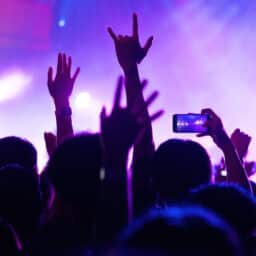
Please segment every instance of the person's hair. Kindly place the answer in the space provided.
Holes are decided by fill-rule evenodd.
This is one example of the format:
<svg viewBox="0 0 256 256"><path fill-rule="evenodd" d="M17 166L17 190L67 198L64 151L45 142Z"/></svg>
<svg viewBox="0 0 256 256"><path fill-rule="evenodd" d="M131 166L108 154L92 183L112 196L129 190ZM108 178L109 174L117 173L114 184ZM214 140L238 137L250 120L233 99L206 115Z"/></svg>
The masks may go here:
<svg viewBox="0 0 256 256"><path fill-rule="evenodd" d="M203 208L194 206L175 206L163 209L153 210L137 220L126 229L124 233L119 237L118 250L132 252L127 255L137 255L136 252L144 253L149 252L149 255L171 255L175 256L182 255L195 255L199 256L208 255L224 255L229 256L240 255L239 239L233 229L215 214ZM145 254L137 254L141 255Z"/></svg>
<svg viewBox="0 0 256 256"><path fill-rule="evenodd" d="M30 169L26 169L20 166L16 165L7 165L4 167L0 168L0 215L9 223L13 226L21 240L24 241L31 238L31 237L37 229L39 224L41 209L41 197L38 177L34 175Z"/></svg>
<svg viewBox="0 0 256 256"><path fill-rule="evenodd" d="M99 194L100 180L100 172L102 165L102 147L99 135L95 134L81 134L65 141L60 145L56 149L51 156L45 170L47 176L53 185L56 193L57 193L59 198L64 201L75 206L82 207L87 207L96 203L95 201Z"/></svg>
<svg viewBox="0 0 256 256"><path fill-rule="evenodd" d="M246 238L251 235L256 226L256 203L254 198L244 189L237 185L233 184L224 183L222 184L218 184L206 185L192 191L190 196L193 203L196 203L208 208L215 212L228 222L238 233L242 238Z"/></svg>
<svg viewBox="0 0 256 256"><path fill-rule="evenodd" d="M24 139L18 137L12 136L8 137L5 137L0 139L0 167L2 167L8 164L17 164L25 168L27 168L36 171L37 165L37 152L34 146L28 141Z"/></svg>
<svg viewBox="0 0 256 256"><path fill-rule="evenodd" d="M205 149L198 143L188 140L170 139L161 144L155 153L152 166L152 174L153 188L156 193L159 194L161 199L168 200L175 200L183 198L188 195L190 190L202 184L208 184L211 180L211 164L210 159Z"/></svg>

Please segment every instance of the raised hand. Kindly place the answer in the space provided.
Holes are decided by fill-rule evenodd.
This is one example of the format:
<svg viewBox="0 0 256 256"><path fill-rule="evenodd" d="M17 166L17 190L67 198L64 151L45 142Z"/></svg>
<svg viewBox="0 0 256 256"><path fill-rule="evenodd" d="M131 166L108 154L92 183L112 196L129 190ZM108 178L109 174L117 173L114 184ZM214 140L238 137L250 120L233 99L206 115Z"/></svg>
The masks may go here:
<svg viewBox="0 0 256 256"><path fill-rule="evenodd" d="M127 191L126 186L127 182L127 162L129 149L134 145L144 131L146 121L143 114L145 108L146 108L157 98L157 93L154 93L146 100L144 105L139 109L133 106L122 108L120 104L121 102L121 98L122 90L124 86L122 77L120 77L117 86L112 110L110 115L107 115L105 107L102 109L101 116L101 132L105 153L105 173L106 187L104 193L104 197L106 205L104 209L105 213L104 215L115 219L114 224L104 220L104 225L108 224L103 230L108 230L114 234L122 228L127 222L128 217L127 214L132 212L131 205L127 203ZM150 117L151 121L156 120L163 112L159 111Z"/></svg>
<svg viewBox="0 0 256 256"><path fill-rule="evenodd" d="M121 76L118 81L117 87L116 89L114 102L111 114L107 116L105 107L102 108L100 119L101 117L101 129L104 142L105 146L110 147L108 148L113 150L117 148L117 152L126 154L133 143L135 139L137 133L139 129L139 126L136 121L131 112L126 108L121 108L120 104L121 98L121 94L123 86L123 79Z"/></svg>
<svg viewBox="0 0 256 256"><path fill-rule="evenodd" d="M122 89L123 87L123 79L121 76L118 81L114 102L111 114L107 116L105 107L102 109L101 116L101 128L102 132L103 140L107 149L118 155L122 154L127 156L129 150L139 137L145 127L147 120L144 119L142 114L145 108L152 104L159 94L157 92L153 92L145 103L145 104L140 110L136 106L128 108L123 108L120 106ZM155 120L161 116L163 112L162 110L158 111L150 117L151 121Z"/></svg>
<svg viewBox="0 0 256 256"><path fill-rule="evenodd" d="M239 156L242 161L244 157L245 157L248 151L249 146L251 142L251 138L252 139L249 135L245 133L240 131L240 129L235 129L231 136L231 140L236 149Z"/></svg>
<svg viewBox="0 0 256 256"><path fill-rule="evenodd" d="M208 115L208 121L204 124L209 130L205 133L197 135L200 137L203 136L210 135L215 143L222 151L224 153L227 170L227 181L237 183L242 186L243 186L250 191L252 191L246 172L242 164L235 148L231 140L224 129L221 119L215 114L213 110L209 109L203 109L202 114Z"/></svg>
<svg viewBox="0 0 256 256"><path fill-rule="evenodd" d="M56 75L53 80L53 69L51 66L48 71L48 90L54 101L56 112L55 111L56 116L57 134L57 144L62 143L65 139L73 136L73 132L72 119L71 117L72 111L70 107L69 100L73 90L74 84L80 72L80 68L77 68L73 76L71 75L72 61L71 57L67 58L65 54L58 54L57 70Z"/></svg>
<svg viewBox="0 0 256 256"><path fill-rule="evenodd" d="M207 135L211 136L216 145L220 148L223 149L227 142L230 142L230 140L225 130L224 129L221 119L219 118L213 110L209 109L203 109L201 113L205 115L208 115L208 119L204 126L206 126L208 131L204 133L199 134L198 137L207 136Z"/></svg>
<svg viewBox="0 0 256 256"><path fill-rule="evenodd" d="M55 78L53 80L53 68L51 67L49 68L48 73L48 89L50 94L53 98L56 105L67 105L68 102L73 90L74 84L79 74L81 68L77 68L73 76L71 75L72 61L71 57L67 58L65 54L60 53L58 56L57 69Z"/></svg>
<svg viewBox="0 0 256 256"><path fill-rule="evenodd" d="M139 64L144 58L147 54L152 44L153 39L152 35L147 41L143 48L140 43L139 37L138 26L138 19L136 14L133 14L133 29L132 36L123 36L121 35L117 36L112 29L113 28L108 28L108 31L114 42L117 56L119 63L124 70L125 72L130 70L130 69L134 67L134 65Z"/></svg>

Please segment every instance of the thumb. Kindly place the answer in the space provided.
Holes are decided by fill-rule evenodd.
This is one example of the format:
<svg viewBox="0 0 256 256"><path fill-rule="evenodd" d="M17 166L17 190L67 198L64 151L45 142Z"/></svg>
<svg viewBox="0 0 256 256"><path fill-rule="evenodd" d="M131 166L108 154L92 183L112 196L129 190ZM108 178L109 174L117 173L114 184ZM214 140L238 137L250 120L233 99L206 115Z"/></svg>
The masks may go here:
<svg viewBox="0 0 256 256"><path fill-rule="evenodd" d="M151 36L147 41L143 49L145 54L146 55L151 47L153 42L153 36Z"/></svg>
<svg viewBox="0 0 256 256"><path fill-rule="evenodd" d="M51 155L56 148L57 146L57 139L56 135L50 132L45 132L44 134L44 138L47 152L49 156Z"/></svg>

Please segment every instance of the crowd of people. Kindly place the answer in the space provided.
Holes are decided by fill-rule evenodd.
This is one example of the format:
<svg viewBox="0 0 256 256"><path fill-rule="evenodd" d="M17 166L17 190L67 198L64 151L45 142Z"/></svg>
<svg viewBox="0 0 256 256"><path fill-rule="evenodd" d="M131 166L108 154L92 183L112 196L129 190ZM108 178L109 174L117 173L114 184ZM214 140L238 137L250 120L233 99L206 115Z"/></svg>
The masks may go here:
<svg viewBox="0 0 256 256"><path fill-rule="evenodd" d="M29 141L18 137L6 137L0 139L0 255L50 256L123 255L132 256L142 255L201 256L205 255L246 256L256 255L256 245L255 234L256 220L255 185L248 178L249 171L245 164L244 159L250 143L251 137L237 129L230 138L226 132L221 119L209 107L201 111L209 117L205 124L208 131L197 136L211 136L215 144L223 153L222 166L228 174L224 177L213 171L213 167L207 151L198 143L190 140L172 139L165 141L156 149L153 141L152 122L161 117L163 109L150 115L148 109L157 99L159 92L155 91L145 100L142 92L148 82L140 80L138 66L147 55L153 42L153 37L149 38L143 48L139 40L137 15L133 14L133 36L116 35L110 27L108 31L113 41L118 62L125 74L118 78L112 109L109 113L104 106L99 117L101 130L98 134L86 133L74 134L72 123L72 111L69 100L79 73L79 68L72 74L72 59L64 54L59 53L55 75L53 68L48 68L48 89L55 105L56 134L45 132L44 137L49 159L44 169L39 171L37 167L37 151ZM122 94L125 90L127 106L121 108ZM133 147L132 164L128 166L128 154ZM132 175L128 178L128 168Z"/></svg>

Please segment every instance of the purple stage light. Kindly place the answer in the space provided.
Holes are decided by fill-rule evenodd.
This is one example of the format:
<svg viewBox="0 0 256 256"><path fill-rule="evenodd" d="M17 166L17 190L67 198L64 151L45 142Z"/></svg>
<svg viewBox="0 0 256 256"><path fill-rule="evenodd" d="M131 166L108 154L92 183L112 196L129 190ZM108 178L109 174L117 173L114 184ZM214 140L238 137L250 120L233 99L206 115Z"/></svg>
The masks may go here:
<svg viewBox="0 0 256 256"><path fill-rule="evenodd" d="M0 102L11 92L7 99L14 97L26 89L26 85L20 89L16 77L13 86L3 86L6 82L10 84L9 76L15 76L15 72L1 76L3 71L21 63L33 76L33 84L25 97L15 98L19 108L15 108L14 101L7 101L0 112L2 136L16 134L31 140L39 150L40 167L46 163L47 156L42 135L43 131L55 131L54 114L46 86L46 75L48 66L55 64L57 51L64 51L73 57L74 66L81 65L81 75L76 85L71 99L74 127L76 131L99 131L99 114L104 104L107 108L109 114L112 102L116 78L120 71L116 58L113 44L106 31L106 27L112 26L116 33L129 33L131 29L131 15L134 10L138 13L141 38L143 44L148 36L153 35L155 39L148 55L139 67L141 77L150 80L148 88L144 91L145 95L153 89L160 90L160 96L156 103L150 106L150 113L154 113L154 109L164 108L166 114L153 124L155 145L157 146L166 139L175 137L196 140L206 148L214 163L218 163L222 155L210 138L198 138L192 134L173 134L171 130L170 115L183 112L199 113L203 107L212 107L221 117L229 134L237 127L253 136L255 132L256 123L253 113L255 106L255 85L256 77L255 68L256 52L255 47L256 35L254 31L256 1L225 1L184 0L168 1L161 0L123 1L112 0L108 1L57 1L55 5L53 1L26 1L33 15L27 20L23 20L24 1L10 0L8 6L1 11L0 44L6 59L1 54L0 81ZM256 155L256 140L253 139L247 160L254 160ZM35 49L44 49L44 52L34 52ZM20 125L12 125L18 120ZM0 0L5 5L6 0ZM11 56L16 57L12 61Z"/></svg>

